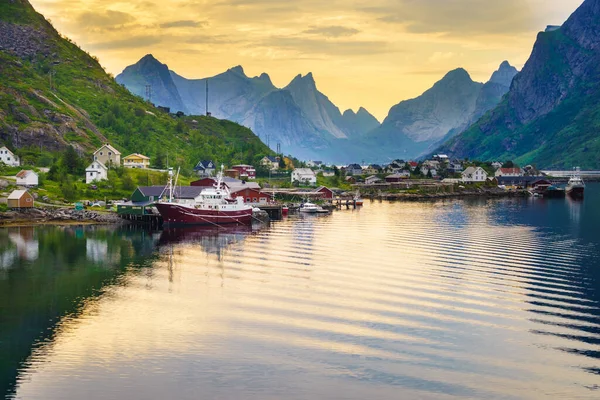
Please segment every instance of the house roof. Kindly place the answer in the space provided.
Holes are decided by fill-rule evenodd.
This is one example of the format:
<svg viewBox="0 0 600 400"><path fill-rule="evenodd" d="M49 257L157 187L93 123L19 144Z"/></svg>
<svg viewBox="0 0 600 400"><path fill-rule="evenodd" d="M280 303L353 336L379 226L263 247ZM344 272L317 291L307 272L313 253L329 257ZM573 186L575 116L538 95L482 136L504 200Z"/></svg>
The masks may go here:
<svg viewBox="0 0 600 400"><path fill-rule="evenodd" d="M9 149L5 146L1 146L3 147L0 147L0 150L5 150L9 152L9 153L14 155L14 153Z"/></svg>
<svg viewBox="0 0 600 400"><path fill-rule="evenodd" d="M271 162L278 162L278 161L275 156L265 156L265 158L266 158Z"/></svg>
<svg viewBox="0 0 600 400"><path fill-rule="evenodd" d="M418 162L414 161L410 161L409 164L410 166L414 166L414 167L418 166Z"/></svg>
<svg viewBox="0 0 600 400"><path fill-rule="evenodd" d="M94 168L92 168L92 165L97 164L99 164L100 167L105 170L109 170L108 169L102 162L98 161L93 161L86 169L86 171L91 170L97 170Z"/></svg>
<svg viewBox="0 0 600 400"><path fill-rule="evenodd" d="M374 169L382 169L382 167L380 165L376 164L373 164L369 165L369 168Z"/></svg>
<svg viewBox="0 0 600 400"><path fill-rule="evenodd" d="M362 169L361 165L356 163L352 163L354 164L349 164L347 167L347 169Z"/></svg>
<svg viewBox="0 0 600 400"><path fill-rule="evenodd" d="M405 175L409 175L411 174L407 171L403 171L402 173L398 173L386 176L386 180L388 178L393 178L391 179L398 178L403 178L407 176Z"/></svg>
<svg viewBox="0 0 600 400"><path fill-rule="evenodd" d="M504 184L525 183L533 183L542 180L547 180L543 177L537 176L500 176L496 178L499 184Z"/></svg>
<svg viewBox="0 0 600 400"><path fill-rule="evenodd" d="M24 194L28 192L27 190L15 190L8 196L8 200L19 200Z"/></svg>
<svg viewBox="0 0 600 400"><path fill-rule="evenodd" d="M35 172L31 170L22 170L18 173L17 173L16 177L19 178L23 179L27 177L28 175L32 173L35 174Z"/></svg>
<svg viewBox="0 0 600 400"><path fill-rule="evenodd" d="M148 157L144 155L138 153L134 153L125 157L125 159L132 157L138 157L143 159L150 160L150 157Z"/></svg>
<svg viewBox="0 0 600 400"><path fill-rule="evenodd" d="M521 168L500 168L499 171L504 174L521 174L522 172Z"/></svg>
<svg viewBox="0 0 600 400"><path fill-rule="evenodd" d="M202 160L198 162L194 168L194 170L203 170L209 168L215 168L215 164L211 161L213 160Z"/></svg>
<svg viewBox="0 0 600 400"><path fill-rule="evenodd" d="M327 190L332 192L333 191L325 186L319 186L316 190L315 188L315 192L321 192L323 190Z"/></svg>
<svg viewBox="0 0 600 400"><path fill-rule="evenodd" d="M112 146L110 144L106 143L94 152L94 154L98 153L101 150L106 147L107 149L111 151L115 154L119 155L122 153L120 152Z"/></svg>
<svg viewBox="0 0 600 400"><path fill-rule="evenodd" d="M469 167L463 171L462 170L462 175L467 175L475 173L478 170L480 170L487 175L488 175L486 171L483 169L484 168L471 166Z"/></svg>

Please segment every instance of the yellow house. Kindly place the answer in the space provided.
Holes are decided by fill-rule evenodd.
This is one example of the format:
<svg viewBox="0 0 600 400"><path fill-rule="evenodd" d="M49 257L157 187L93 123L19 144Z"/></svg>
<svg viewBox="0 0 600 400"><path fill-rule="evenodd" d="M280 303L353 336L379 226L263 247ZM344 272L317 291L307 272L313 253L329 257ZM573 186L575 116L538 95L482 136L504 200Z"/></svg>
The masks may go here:
<svg viewBox="0 0 600 400"><path fill-rule="evenodd" d="M124 167L129 168L140 168L142 169L149 168L150 162L150 158L141 154L135 153L130 155L129 155L124 158Z"/></svg>

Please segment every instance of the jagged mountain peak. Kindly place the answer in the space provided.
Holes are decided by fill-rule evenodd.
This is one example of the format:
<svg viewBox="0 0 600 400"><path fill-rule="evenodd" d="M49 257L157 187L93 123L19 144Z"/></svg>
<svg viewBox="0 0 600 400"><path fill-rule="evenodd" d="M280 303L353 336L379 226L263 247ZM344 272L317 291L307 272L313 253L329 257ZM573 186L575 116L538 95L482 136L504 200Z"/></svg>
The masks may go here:
<svg viewBox="0 0 600 400"><path fill-rule="evenodd" d="M299 74L295 76L288 86L301 85L305 85L316 86L316 85L312 72L310 72L305 75Z"/></svg>
<svg viewBox="0 0 600 400"><path fill-rule="evenodd" d="M500 84L507 87L510 87L512 81L515 76L519 71L507 61L503 61L500 65L498 70L495 71L488 82Z"/></svg>
<svg viewBox="0 0 600 400"><path fill-rule="evenodd" d="M473 82L469 73L463 68L457 68L455 69L450 71L443 77L441 81L460 81Z"/></svg>
<svg viewBox="0 0 600 400"><path fill-rule="evenodd" d="M238 65L228 69L227 72L229 72L241 75L245 77L246 77L245 71L241 65Z"/></svg>

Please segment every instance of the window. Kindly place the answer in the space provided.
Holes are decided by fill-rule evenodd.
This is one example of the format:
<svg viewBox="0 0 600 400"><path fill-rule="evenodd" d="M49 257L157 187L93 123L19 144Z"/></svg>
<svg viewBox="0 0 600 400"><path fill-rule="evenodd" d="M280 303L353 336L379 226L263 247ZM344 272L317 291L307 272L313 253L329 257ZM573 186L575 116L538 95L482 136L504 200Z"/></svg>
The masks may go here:
<svg viewBox="0 0 600 400"><path fill-rule="evenodd" d="M250 202L250 197L247 197L246 200L246 202Z"/></svg>
<svg viewBox="0 0 600 400"><path fill-rule="evenodd" d="M101 157L103 154L103 152L100 152Z"/></svg>
<svg viewBox="0 0 600 400"><path fill-rule="evenodd" d="M31 198L27 198L26 201L27 202L31 202L32 199Z"/></svg>
<svg viewBox="0 0 600 400"><path fill-rule="evenodd" d="M257 202L257 198L255 196L253 199L253 202Z"/></svg>

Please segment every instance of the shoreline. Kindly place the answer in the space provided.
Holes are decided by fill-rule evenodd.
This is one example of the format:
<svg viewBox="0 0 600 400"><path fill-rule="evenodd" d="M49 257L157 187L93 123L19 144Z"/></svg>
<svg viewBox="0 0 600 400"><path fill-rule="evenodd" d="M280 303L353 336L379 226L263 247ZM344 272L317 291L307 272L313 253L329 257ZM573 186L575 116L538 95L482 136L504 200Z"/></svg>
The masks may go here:
<svg viewBox="0 0 600 400"><path fill-rule="evenodd" d="M35 208L18 211L9 211L0 213L0 227L17 227L32 226L85 225L123 225L128 223L119 217L116 213L110 212L100 212L84 210L79 210L63 208L54 209L44 208Z"/></svg>

